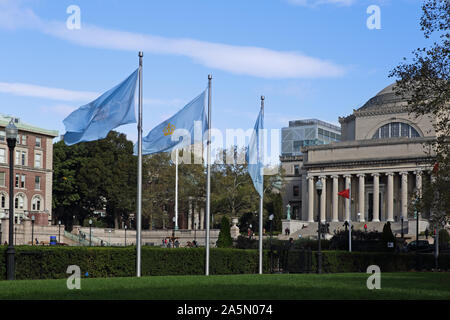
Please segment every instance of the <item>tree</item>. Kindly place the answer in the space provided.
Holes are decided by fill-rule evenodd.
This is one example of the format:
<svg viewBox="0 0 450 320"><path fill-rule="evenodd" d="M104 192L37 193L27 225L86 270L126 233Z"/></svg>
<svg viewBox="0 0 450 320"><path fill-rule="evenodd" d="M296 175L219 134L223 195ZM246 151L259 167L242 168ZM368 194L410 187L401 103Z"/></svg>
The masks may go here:
<svg viewBox="0 0 450 320"><path fill-rule="evenodd" d="M127 218L130 213L135 211L136 186L137 182L136 178L137 166L136 157L133 156L133 143L127 140L125 134L111 131L105 139L68 146L62 141L55 143L54 148L53 202L53 207L56 213L56 217L63 220L70 227L74 223L73 216L82 225L84 220L98 210L106 209L106 218L110 225L119 226L119 220Z"/></svg>
<svg viewBox="0 0 450 320"><path fill-rule="evenodd" d="M232 246L233 245L233 241L231 237L230 228L230 224L228 218L225 216L223 216L221 222L221 226L218 238L216 245L221 248L228 248Z"/></svg>
<svg viewBox="0 0 450 320"><path fill-rule="evenodd" d="M432 178L428 183L423 185L423 196L421 200L415 207L418 211L431 210L431 220L440 224L446 223L450 216L450 165L450 51L450 2L446 0L425 0L422 8L423 12L420 22L421 28L426 39L437 38L428 48L420 48L414 51L412 62L408 63L406 59L392 71L389 76L398 78L395 89L396 93L409 101L407 106L409 113L417 117L424 116L431 116L434 121L434 127L437 139L429 144L430 149L436 154L436 164L434 170L429 172Z"/></svg>
<svg viewBox="0 0 450 320"><path fill-rule="evenodd" d="M385 250L389 251L393 251L394 250L395 244L395 237L392 232L390 223L391 222L387 221L383 228L382 237L383 247L384 245ZM388 247L388 243L392 243L394 246L394 247L390 248Z"/></svg>

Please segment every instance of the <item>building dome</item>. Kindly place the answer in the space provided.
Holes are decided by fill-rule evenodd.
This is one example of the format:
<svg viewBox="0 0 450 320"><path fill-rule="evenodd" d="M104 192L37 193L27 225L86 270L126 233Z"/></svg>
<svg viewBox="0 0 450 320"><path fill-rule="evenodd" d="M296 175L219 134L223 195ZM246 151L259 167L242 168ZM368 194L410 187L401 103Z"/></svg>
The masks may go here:
<svg viewBox="0 0 450 320"><path fill-rule="evenodd" d="M382 90L376 95L366 102L362 107L357 110L361 111L371 109L388 108L392 107L406 104L406 99L398 95L394 92L395 82Z"/></svg>

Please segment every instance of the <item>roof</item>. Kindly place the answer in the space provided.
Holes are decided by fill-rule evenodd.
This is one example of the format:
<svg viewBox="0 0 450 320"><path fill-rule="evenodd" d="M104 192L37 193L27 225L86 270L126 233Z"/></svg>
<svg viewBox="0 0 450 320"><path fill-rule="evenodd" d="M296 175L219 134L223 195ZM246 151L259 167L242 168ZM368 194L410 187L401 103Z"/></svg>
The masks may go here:
<svg viewBox="0 0 450 320"><path fill-rule="evenodd" d="M58 131L54 130L49 130L30 125L21 121L20 119L12 116L0 114L0 127L6 127L12 119L14 119L14 123L18 130L30 132L44 135L52 137L57 137L58 135Z"/></svg>
<svg viewBox="0 0 450 320"><path fill-rule="evenodd" d="M394 90L395 82L382 90L373 97L366 102L362 107L357 110L361 111L369 109L373 109L386 108L406 103L406 99L396 94Z"/></svg>

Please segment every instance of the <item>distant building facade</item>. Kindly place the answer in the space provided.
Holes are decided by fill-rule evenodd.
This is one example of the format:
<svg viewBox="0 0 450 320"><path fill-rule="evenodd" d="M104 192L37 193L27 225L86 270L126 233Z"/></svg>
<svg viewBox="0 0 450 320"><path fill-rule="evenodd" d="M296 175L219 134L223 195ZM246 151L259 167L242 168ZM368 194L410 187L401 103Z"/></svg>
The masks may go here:
<svg viewBox="0 0 450 320"><path fill-rule="evenodd" d="M339 222L349 220L362 222L399 221L402 216L406 222L411 215L409 206L414 196L422 193L422 178L430 179L425 174L433 165L433 154L428 154L424 144L435 139L432 117L427 115L415 118L407 113L407 101L394 94L394 85L389 85L365 104L350 115L339 119L342 127L342 141L327 145L309 146L303 149L303 163L301 177L305 177L307 181L303 180L306 188L302 195L307 207L302 219L308 222L315 222L320 215L320 221ZM351 202L338 196L338 192L351 187ZM323 184L323 190L319 200L314 184L320 179ZM351 209L349 215L347 210L350 205ZM320 214L318 212L320 201Z"/></svg>
<svg viewBox="0 0 450 320"><path fill-rule="evenodd" d="M9 151L6 139L5 128L9 123L12 118L15 125L18 129L18 137L16 145L14 159L14 204L15 220L18 225L24 219L30 218L35 215L37 225L49 225L52 217L52 195L53 155L53 139L58 136L59 132L40 128L23 123L20 119L8 116L0 115L0 219L6 217L10 206L9 199Z"/></svg>
<svg viewBox="0 0 450 320"><path fill-rule="evenodd" d="M292 218L300 219L305 211L305 202L302 198L303 190L306 190L306 176L302 177L303 155L300 149L307 146L322 145L333 142L337 142L341 140L341 131L340 127L317 119L309 119L307 120L300 120L290 121L288 127L282 128L281 155L280 159L285 176L285 190L283 194L284 209L289 203Z"/></svg>

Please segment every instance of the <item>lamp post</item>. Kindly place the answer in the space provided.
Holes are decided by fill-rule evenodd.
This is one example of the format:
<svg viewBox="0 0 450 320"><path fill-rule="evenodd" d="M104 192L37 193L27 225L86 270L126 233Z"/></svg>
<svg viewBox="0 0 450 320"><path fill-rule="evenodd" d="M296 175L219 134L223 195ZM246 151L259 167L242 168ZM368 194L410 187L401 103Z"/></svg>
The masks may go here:
<svg viewBox="0 0 450 320"><path fill-rule="evenodd" d="M272 227L274 215L272 213L270 216L269 214L270 228L270 268L272 274L273 272L273 260L272 243Z"/></svg>
<svg viewBox="0 0 450 320"><path fill-rule="evenodd" d="M401 222L401 237L403 241L404 235L403 224L404 218L402 214L400 218Z"/></svg>
<svg viewBox="0 0 450 320"><path fill-rule="evenodd" d="M35 215L32 215L31 219L32 225L32 229L31 242L33 246L34 244L34 227L35 219Z"/></svg>
<svg viewBox="0 0 450 320"><path fill-rule="evenodd" d="M112 230L110 228L109 230L109 244L111 247L111 234Z"/></svg>
<svg viewBox="0 0 450 320"><path fill-rule="evenodd" d="M176 217L174 216L172 220L173 220L174 226L174 227L172 231L172 248L174 248L175 240L175 231L177 227L176 222Z"/></svg>
<svg viewBox="0 0 450 320"><path fill-rule="evenodd" d="M127 229L127 225L124 226L125 232L125 241L124 245L126 246L126 235Z"/></svg>
<svg viewBox="0 0 450 320"><path fill-rule="evenodd" d="M316 182L315 186L318 196L319 201L318 202L318 212L317 216L318 220L318 273L320 274L322 271L322 261L321 242L321 229L320 210L320 199L323 187L323 184L320 179Z"/></svg>
<svg viewBox="0 0 450 320"><path fill-rule="evenodd" d="M58 242L61 243L60 236L60 230L61 224L61 220L59 220L58 223Z"/></svg>
<svg viewBox="0 0 450 320"><path fill-rule="evenodd" d="M12 119L8 125L5 129L6 133L7 142L9 150L9 165L10 163L9 182L9 243L7 251L7 280L14 280L15 276L15 252L13 240L14 232L14 166L14 147L15 149L18 134L18 130Z"/></svg>
<svg viewBox="0 0 450 320"><path fill-rule="evenodd" d="M91 218L89 221L89 228L90 232L89 245L90 247L92 244L92 224L93 222Z"/></svg>
<svg viewBox="0 0 450 320"><path fill-rule="evenodd" d="M194 224L194 241L196 245L196 235L197 225L195 221Z"/></svg>

